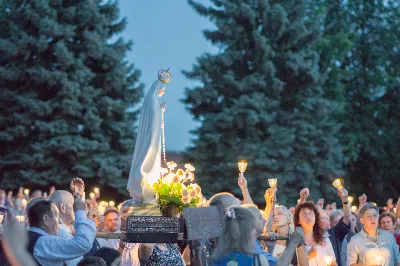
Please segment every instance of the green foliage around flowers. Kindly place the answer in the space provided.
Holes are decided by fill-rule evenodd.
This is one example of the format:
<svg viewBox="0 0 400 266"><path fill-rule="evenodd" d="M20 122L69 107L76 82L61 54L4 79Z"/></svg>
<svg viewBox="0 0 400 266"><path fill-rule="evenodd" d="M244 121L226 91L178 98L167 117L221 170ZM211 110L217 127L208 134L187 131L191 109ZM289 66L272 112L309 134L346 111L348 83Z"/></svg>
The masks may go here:
<svg viewBox="0 0 400 266"><path fill-rule="evenodd" d="M200 197L198 196L194 197L189 201L191 202L183 202L182 199L182 190L184 189L183 184L179 183L172 182L168 184L162 182L161 178L159 182L154 184L153 186L158 194L159 196L159 204L162 208L168 205L174 205L182 207L196 207L199 202L200 202ZM185 189L193 189L191 188L193 187L189 186Z"/></svg>

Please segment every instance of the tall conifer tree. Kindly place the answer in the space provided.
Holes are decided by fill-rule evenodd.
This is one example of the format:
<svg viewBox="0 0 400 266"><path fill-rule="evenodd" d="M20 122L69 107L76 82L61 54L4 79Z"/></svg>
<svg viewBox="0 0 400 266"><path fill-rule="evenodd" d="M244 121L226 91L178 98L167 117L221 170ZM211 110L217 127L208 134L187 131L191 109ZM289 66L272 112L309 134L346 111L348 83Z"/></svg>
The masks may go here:
<svg viewBox="0 0 400 266"><path fill-rule="evenodd" d="M341 102L342 110L338 119L343 125L339 135L347 161L346 166L347 180L351 181L351 190L359 194L369 192L370 199L384 204L389 196L396 196L397 189L400 185L400 157L398 151L400 147L400 122L398 113L400 100L399 82L400 78L399 56L400 50L399 44L400 36L397 30L400 26L400 5L398 1L390 0L336 1L327 0L321 1L327 8L323 41L321 46L321 65L323 69L328 70L328 85L331 91L337 92L329 95ZM351 42L350 49L345 48L349 40Z"/></svg>
<svg viewBox="0 0 400 266"><path fill-rule="evenodd" d="M264 191L268 186L267 178L278 177L281 198L280 202L294 204L300 188L308 186L315 198L332 189L330 183L334 175L341 173L342 155L341 149L334 135L339 128L330 117L337 107L335 102L325 99L322 87L324 79L319 70L319 58L314 46L320 35L318 21L307 16L308 8L308 1L283 0L277 1L234 0L224 1L213 0L213 6L207 7L192 1L189 2L199 14L206 16L215 23L217 29L204 31L206 38L221 49L217 54L203 54L191 72L185 72L188 77L200 81L201 85L186 90L185 102L189 110L202 125L194 131L193 145L187 152L189 157L196 162L200 184L208 186L210 193L235 187L237 174L237 160L246 158L250 165L245 175L248 179L251 192L257 201L261 201Z"/></svg>
<svg viewBox="0 0 400 266"><path fill-rule="evenodd" d="M0 187L13 187L24 184L67 184L75 175L84 178L89 182L104 184L111 187L123 189L125 182L122 178L130 168L129 155L133 150L135 136L133 126L139 114L127 111L139 102L142 94L142 86L139 82L139 72L130 64L125 61L125 55L132 43L117 37L124 29L126 21L119 18L119 8L116 1L60 0L10 1L2 1L0 21L0 104L1 108L0 125Z"/></svg>

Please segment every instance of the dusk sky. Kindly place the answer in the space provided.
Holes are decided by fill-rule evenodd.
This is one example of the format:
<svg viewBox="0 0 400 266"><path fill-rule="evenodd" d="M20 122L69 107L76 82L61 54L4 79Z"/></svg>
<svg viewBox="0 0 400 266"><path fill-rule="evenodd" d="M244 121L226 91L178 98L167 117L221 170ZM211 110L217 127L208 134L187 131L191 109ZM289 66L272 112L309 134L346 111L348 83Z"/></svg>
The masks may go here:
<svg viewBox="0 0 400 266"><path fill-rule="evenodd" d="M203 37L202 31L214 27L212 23L198 14L189 6L185 0L174 0L170 1L156 0L120 0L121 16L126 17L128 22L127 27L123 34L123 38L134 42L132 51L128 53L127 60L135 64L136 68L142 72L141 80L145 85L145 93L149 90L151 85L157 78L157 74L160 69L171 67L172 82L167 85L166 92L162 100L167 103L165 118L166 150L171 151L182 151L189 145L191 137L189 131L193 129L198 125L180 101L184 96L184 88L193 86L196 82L186 78L180 71L185 70L191 70L197 58L205 52L216 52L216 48Z"/></svg>

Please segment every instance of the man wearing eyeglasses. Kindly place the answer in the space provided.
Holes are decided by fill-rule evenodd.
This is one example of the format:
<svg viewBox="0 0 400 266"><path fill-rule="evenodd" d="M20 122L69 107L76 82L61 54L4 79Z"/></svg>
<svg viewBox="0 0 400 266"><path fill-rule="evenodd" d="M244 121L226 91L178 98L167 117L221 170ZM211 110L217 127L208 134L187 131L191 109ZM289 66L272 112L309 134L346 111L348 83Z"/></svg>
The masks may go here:
<svg viewBox="0 0 400 266"><path fill-rule="evenodd" d="M360 211L360 220L364 227L361 231L352 237L347 247L347 266L371 265L390 266L400 266L400 255L398 246L394 237L390 232L378 229L378 208L371 203L366 203Z"/></svg>

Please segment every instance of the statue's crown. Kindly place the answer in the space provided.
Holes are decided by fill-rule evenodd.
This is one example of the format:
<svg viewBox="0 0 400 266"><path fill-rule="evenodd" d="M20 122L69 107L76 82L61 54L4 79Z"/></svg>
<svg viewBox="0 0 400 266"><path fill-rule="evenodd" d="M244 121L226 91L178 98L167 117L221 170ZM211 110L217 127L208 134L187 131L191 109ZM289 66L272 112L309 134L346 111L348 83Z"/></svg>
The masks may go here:
<svg viewBox="0 0 400 266"><path fill-rule="evenodd" d="M158 73L158 79L162 82L166 84L170 82L172 80L171 75L170 71L169 73L169 68L166 70L161 69Z"/></svg>

